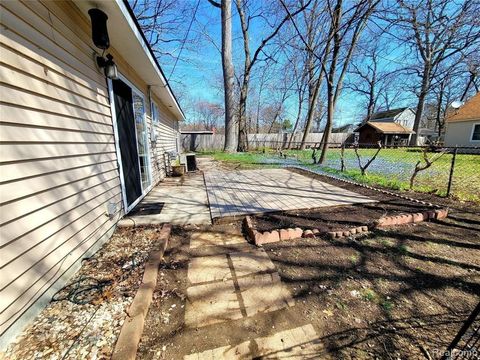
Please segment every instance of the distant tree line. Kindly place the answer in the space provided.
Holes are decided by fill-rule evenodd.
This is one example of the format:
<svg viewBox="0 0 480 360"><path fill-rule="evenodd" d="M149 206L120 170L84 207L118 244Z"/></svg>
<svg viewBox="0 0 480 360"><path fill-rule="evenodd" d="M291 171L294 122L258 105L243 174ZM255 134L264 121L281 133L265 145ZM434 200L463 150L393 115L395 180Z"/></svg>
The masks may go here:
<svg viewBox="0 0 480 360"><path fill-rule="evenodd" d="M248 151L248 133L288 131L303 134L303 148L308 132L323 130L323 136L318 162L324 162L334 125L339 117L339 99L355 98L362 105L358 115L353 121L366 121L377 111L408 105L416 111L412 144L417 144L419 128L427 127L442 135L445 127L445 118L454 100L464 100L479 90L480 52L480 2L476 0L453 1L447 0L299 0L256 1L252 0L201 0L190 2L179 2L171 0L131 0L131 4L145 32L161 61L176 65L178 61L187 63L191 60L178 55L184 49L194 53L201 43L216 47L222 66L212 78L212 86L223 94L223 102L188 99L181 95L182 101L189 107L192 123L225 132L225 152ZM220 32L214 34L205 19L214 21ZM181 77L177 88L182 95Z"/></svg>

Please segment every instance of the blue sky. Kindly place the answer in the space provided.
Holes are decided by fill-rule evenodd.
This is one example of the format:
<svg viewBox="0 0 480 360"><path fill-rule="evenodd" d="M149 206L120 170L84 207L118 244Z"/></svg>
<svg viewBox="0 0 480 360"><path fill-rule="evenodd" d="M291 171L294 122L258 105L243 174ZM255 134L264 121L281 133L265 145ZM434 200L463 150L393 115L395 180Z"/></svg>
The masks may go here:
<svg viewBox="0 0 480 360"><path fill-rule="evenodd" d="M190 113L191 104L197 101L205 101L223 103L223 91L221 87L222 71L220 54L216 46L221 46L220 9L214 8L205 0L201 0L190 32L187 38L192 39L199 35L201 41L193 46L188 45L184 47L170 80L173 89L179 95L188 120ZM358 96L344 90L337 106L336 117L336 126L359 120L364 109ZM255 19L252 23L250 30L251 49L255 49L266 34L271 31L263 21ZM243 57L239 20L233 5L234 61L241 65ZM390 64L386 61L384 66L393 66L403 58L403 51L397 48L385 55L385 60L391 60ZM287 117L293 120L296 114L296 103L293 98L285 102ZM173 67L174 59L161 58L160 61L165 74L169 77ZM412 97L395 105L399 107L412 104ZM197 4L197 0L184 0L190 8L194 9ZM178 30L180 35L185 36L188 23L183 28ZM166 44L175 50L174 55L179 56L179 47ZM206 33L211 40L207 40ZM285 16L280 13L276 16Z"/></svg>

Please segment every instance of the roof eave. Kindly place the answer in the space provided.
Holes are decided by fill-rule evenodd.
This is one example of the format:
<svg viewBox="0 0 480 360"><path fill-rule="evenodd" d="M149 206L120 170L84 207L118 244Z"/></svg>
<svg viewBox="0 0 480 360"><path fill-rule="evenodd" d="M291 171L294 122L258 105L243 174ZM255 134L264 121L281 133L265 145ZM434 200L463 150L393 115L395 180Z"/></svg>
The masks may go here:
<svg viewBox="0 0 480 360"><path fill-rule="evenodd" d="M162 69L148 41L145 36L137 19L132 9L128 3L128 0L116 0L117 3L123 14L126 18L130 25L132 30L136 36L141 45L150 61L157 71L159 76L164 84L166 88L173 100L177 108L181 115L181 120L185 120L185 115ZM129 20L133 21L133 25L131 24Z"/></svg>
<svg viewBox="0 0 480 360"><path fill-rule="evenodd" d="M167 107L177 121L185 120L185 116L149 44L144 35L132 10L126 0L100 1L102 0L73 0L75 4L85 18L89 23L88 10L92 8L97 8L105 12L108 17L109 36L111 45L118 55L122 57L141 80L151 88L151 92ZM127 73L122 75L128 75L128 69L124 69Z"/></svg>

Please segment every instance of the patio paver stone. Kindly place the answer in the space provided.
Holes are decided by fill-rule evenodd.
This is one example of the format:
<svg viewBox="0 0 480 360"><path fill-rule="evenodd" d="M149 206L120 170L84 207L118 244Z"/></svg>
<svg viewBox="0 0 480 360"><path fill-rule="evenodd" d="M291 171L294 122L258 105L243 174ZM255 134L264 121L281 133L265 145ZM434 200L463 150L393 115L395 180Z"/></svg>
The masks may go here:
<svg viewBox="0 0 480 360"><path fill-rule="evenodd" d="M213 256L206 256L193 258L189 263L188 272L188 279L191 284L215 281L223 281L229 279L232 277L227 258L225 255L215 255Z"/></svg>
<svg viewBox="0 0 480 360"><path fill-rule="evenodd" d="M312 325L310 324L304 326L279 332L267 337L261 337L250 341L246 341L236 346L225 346L185 356L183 360L204 360L227 359L250 359L254 358L271 359L298 359L313 358L319 355L324 348L319 341L316 333Z"/></svg>
<svg viewBox="0 0 480 360"><path fill-rule="evenodd" d="M275 267L273 263L270 259L268 255L263 249L253 249L255 250L246 251L235 253L231 253L230 255L235 271L236 277L241 277L255 273L261 272L265 272L269 271L271 272L275 271Z"/></svg>
<svg viewBox="0 0 480 360"><path fill-rule="evenodd" d="M261 274L239 278L238 282L243 300L247 316L252 316L258 313L263 313L277 310L294 305L294 301L286 287L282 284L278 273L274 273L272 274Z"/></svg>
<svg viewBox="0 0 480 360"><path fill-rule="evenodd" d="M284 169L263 169L259 170L226 171L216 170L206 171L204 175L212 218L229 217L257 213L264 213L300 209L309 209L328 206L347 205L357 203L366 203L375 201L367 197Z"/></svg>
<svg viewBox="0 0 480 360"><path fill-rule="evenodd" d="M217 282L207 284L191 286L187 290L187 301L185 313L185 324L190 327L201 327L213 324L242 318L240 307L235 290L233 280Z"/></svg>

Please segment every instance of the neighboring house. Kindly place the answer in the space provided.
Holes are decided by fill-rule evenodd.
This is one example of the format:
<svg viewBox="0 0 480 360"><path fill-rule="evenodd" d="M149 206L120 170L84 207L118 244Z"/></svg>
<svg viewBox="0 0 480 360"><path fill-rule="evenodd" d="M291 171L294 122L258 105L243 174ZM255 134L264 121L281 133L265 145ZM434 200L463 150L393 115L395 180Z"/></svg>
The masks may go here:
<svg viewBox="0 0 480 360"><path fill-rule="evenodd" d="M369 122L379 122L396 123L404 127L409 129L413 129L414 125L415 117L415 113L412 109L408 108L400 108L396 109L389 110L376 112L370 117Z"/></svg>
<svg viewBox="0 0 480 360"><path fill-rule="evenodd" d="M415 117L414 111L408 108L401 108L374 113L369 120L360 125L355 131L358 135L358 142L361 144L374 144L380 141L383 145L403 145L408 143L413 132L413 128Z"/></svg>
<svg viewBox="0 0 480 360"><path fill-rule="evenodd" d="M472 97L461 107L451 113L451 115L446 118L445 146L480 146L480 93L478 93Z"/></svg>
<svg viewBox="0 0 480 360"><path fill-rule="evenodd" d="M102 1L2 1L0 44L1 48L0 163L1 240L0 253L0 342L2 346L15 336L49 301L53 293L63 286L71 275L79 268L81 259L90 256L111 236L119 219L135 206L165 175L166 154L178 151L178 123L184 116L127 2L122 0ZM93 44L89 9L96 7L108 16L107 26L111 44L104 54L112 54L120 79L115 79L115 68L108 56L100 62L103 68L97 67L97 58L103 51ZM106 78L104 69L112 79Z"/></svg>

